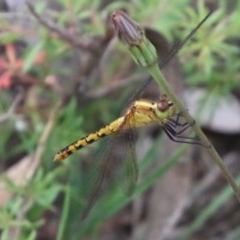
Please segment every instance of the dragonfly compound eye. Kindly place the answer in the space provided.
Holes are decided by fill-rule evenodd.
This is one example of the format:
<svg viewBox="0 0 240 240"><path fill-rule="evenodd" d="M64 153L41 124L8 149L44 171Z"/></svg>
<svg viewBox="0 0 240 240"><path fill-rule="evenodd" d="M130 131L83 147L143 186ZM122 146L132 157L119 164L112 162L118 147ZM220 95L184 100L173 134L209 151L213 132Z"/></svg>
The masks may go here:
<svg viewBox="0 0 240 240"><path fill-rule="evenodd" d="M160 101L157 105L157 106L159 110L159 111L164 112L168 110L171 105L170 106L168 101Z"/></svg>

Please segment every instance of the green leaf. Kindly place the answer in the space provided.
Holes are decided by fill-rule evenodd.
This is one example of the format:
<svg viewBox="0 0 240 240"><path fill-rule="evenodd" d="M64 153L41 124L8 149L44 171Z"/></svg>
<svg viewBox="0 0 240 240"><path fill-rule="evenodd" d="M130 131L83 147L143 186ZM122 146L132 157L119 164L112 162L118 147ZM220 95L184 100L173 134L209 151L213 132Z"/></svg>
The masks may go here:
<svg viewBox="0 0 240 240"><path fill-rule="evenodd" d="M38 54L42 49L44 45L44 41L41 41L33 47L26 55L24 61L23 71L26 72L28 72L31 68L33 65L36 58Z"/></svg>

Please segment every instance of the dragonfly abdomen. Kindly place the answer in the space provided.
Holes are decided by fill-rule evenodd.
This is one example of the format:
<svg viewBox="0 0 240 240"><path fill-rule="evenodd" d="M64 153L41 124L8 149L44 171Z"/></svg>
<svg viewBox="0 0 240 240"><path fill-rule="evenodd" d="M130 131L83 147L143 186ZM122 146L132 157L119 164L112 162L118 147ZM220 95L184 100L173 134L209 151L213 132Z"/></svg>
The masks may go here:
<svg viewBox="0 0 240 240"><path fill-rule="evenodd" d="M123 118L118 118L118 119L109 124L95 132L88 135L70 144L61 150L55 155L54 160L57 161L62 160L68 157L75 152L80 149L104 137L115 133L118 132L119 129L123 121Z"/></svg>

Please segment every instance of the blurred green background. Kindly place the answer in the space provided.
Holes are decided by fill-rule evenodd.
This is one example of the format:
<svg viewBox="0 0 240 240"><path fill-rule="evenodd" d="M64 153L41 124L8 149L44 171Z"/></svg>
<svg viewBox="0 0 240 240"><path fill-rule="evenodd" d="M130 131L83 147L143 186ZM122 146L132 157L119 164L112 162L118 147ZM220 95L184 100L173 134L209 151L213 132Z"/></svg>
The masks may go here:
<svg viewBox="0 0 240 240"><path fill-rule="evenodd" d="M2 240L9 239L29 240L34 239L105 239L225 239L236 240L240 238L239 222L240 218L239 204L211 159L203 148L184 144L173 144L162 136L160 126L148 127L139 131L136 146L140 172L139 182L133 195L127 198L118 186L123 179L115 177L115 160L110 166L106 174L108 181L104 182L104 189L84 221L81 217L100 170L97 160L108 156L114 136L83 149L61 163L53 162L54 155L63 147L89 133L94 132L119 117L129 105L138 88L148 77L146 71L135 66L133 62L115 36L109 16L115 9L124 9L135 20L148 29L149 38L154 40L162 63L176 42L182 41L207 14L212 9L212 15L163 70L164 75L189 110L193 114L239 182L240 110L239 44L240 36L240 1L189 0L115 1L85 0L31 1L30 7L22 1L2 1L0 3L0 174L0 231ZM160 90L152 82L136 98L158 99ZM114 141L114 152L116 156L123 154L128 146L127 139Z"/></svg>

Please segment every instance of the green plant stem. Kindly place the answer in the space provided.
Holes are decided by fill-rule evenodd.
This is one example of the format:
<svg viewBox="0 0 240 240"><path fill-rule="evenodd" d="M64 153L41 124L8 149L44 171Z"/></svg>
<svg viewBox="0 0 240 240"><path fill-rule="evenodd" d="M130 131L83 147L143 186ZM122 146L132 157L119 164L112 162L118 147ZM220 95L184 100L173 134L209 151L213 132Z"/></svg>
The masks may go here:
<svg viewBox="0 0 240 240"><path fill-rule="evenodd" d="M209 153L212 157L215 162L219 167L221 169L224 176L233 189L234 192L239 202L240 202L240 191L230 171L224 163L223 161L204 133L202 131L200 127L196 124L195 125L195 121L181 103L180 101L173 92L159 69L158 65L157 64L153 64L147 68L148 71L155 80L161 89L165 90L164 91L171 100L175 106L179 109L184 118L189 122L199 138L204 144L205 145L210 147L207 148Z"/></svg>

